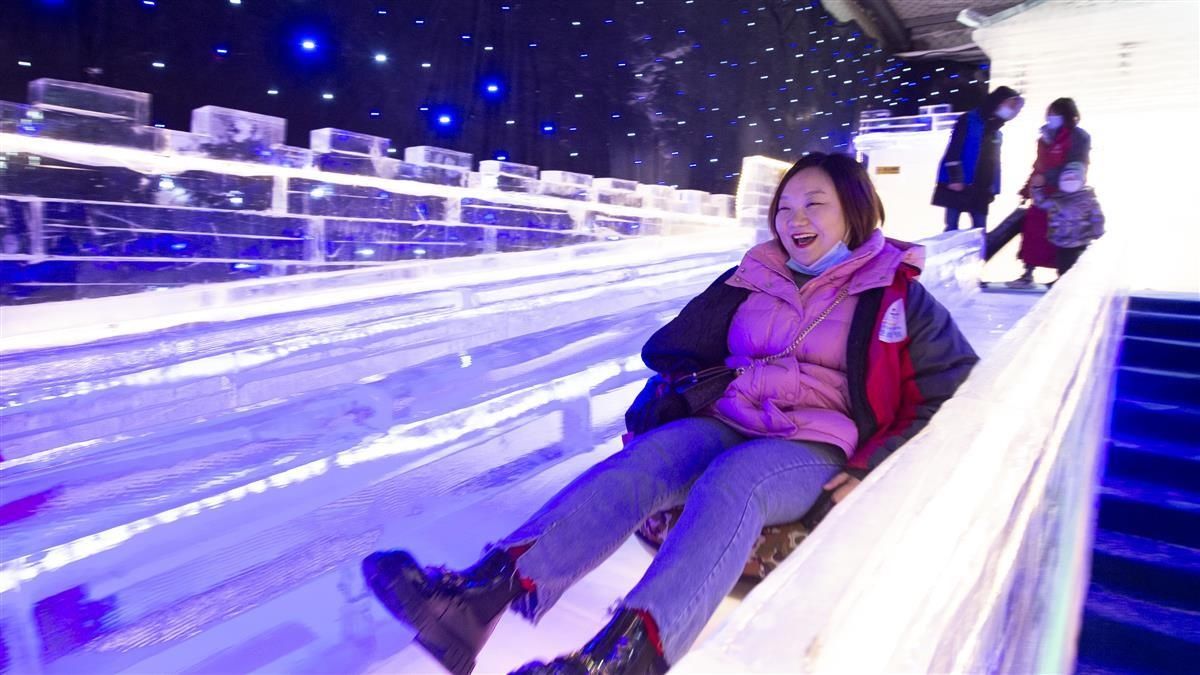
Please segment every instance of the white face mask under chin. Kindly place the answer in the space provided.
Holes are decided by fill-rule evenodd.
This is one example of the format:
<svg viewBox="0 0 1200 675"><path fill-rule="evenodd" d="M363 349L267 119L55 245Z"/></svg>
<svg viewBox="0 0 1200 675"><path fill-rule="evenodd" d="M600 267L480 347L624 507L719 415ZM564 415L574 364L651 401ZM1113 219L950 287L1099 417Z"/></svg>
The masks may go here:
<svg viewBox="0 0 1200 675"><path fill-rule="evenodd" d="M1062 127L1063 122L1063 118L1060 116L1048 116L1046 119L1046 127L1052 130L1056 130Z"/></svg>

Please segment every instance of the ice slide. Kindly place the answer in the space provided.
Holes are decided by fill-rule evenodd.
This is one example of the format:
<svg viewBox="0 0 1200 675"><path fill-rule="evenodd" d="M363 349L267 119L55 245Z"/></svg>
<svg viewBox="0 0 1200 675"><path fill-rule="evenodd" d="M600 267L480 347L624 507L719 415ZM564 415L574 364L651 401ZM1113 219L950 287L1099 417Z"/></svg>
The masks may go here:
<svg viewBox="0 0 1200 675"><path fill-rule="evenodd" d="M308 287L275 300L321 305L279 314L219 318L229 307L191 311L188 324L70 345L82 327L13 338L47 343L7 355L6 373L27 383L8 423L27 427L6 443L3 510L5 647L10 667L51 672L251 671L428 672L432 664L363 592L356 561L373 548L407 545L431 562L464 563L585 467L617 448L622 413L647 373L636 356L643 339L738 256L725 237L680 241L641 240L445 263L435 289L395 293L389 281L355 284L349 276L319 304ZM552 655L585 638L649 561L649 554L632 543L570 594L534 634L515 617L505 622L480 662L484 671L506 669L525 657ZM930 242L928 282L955 310L975 344L986 353L1034 301L1028 297L981 295L972 288L978 265L978 233L965 232ZM526 266L534 255L546 273L513 280L512 265ZM232 380L239 402L231 407L223 391Z"/></svg>

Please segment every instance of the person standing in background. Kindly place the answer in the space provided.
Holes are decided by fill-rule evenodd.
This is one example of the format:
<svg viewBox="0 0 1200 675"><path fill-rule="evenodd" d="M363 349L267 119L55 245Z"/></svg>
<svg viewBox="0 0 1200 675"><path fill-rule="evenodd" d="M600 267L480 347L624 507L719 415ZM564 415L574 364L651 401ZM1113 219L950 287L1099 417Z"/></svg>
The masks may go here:
<svg viewBox="0 0 1200 675"><path fill-rule="evenodd" d="M945 209L945 231L957 231L961 214L965 212L970 214L973 228L985 228L989 205L1000 190L1000 153L1002 140L1001 127L1019 113L1024 103L1018 92L1002 85L990 93L981 106L960 116L954 127L945 153L942 159L932 203Z"/></svg>

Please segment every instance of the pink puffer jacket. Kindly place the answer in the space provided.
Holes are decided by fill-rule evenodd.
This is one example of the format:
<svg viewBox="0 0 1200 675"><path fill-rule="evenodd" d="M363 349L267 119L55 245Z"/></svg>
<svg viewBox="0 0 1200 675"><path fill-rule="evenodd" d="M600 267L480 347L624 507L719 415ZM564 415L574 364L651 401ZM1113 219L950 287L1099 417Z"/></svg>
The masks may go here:
<svg viewBox="0 0 1200 675"><path fill-rule="evenodd" d="M889 286L902 262L920 268L923 261L922 248L888 240L878 230L849 257L797 289L791 270L786 267L787 254L775 241L762 243L748 251L735 274L725 283L752 291L734 314L728 337L729 352L727 366L747 369L728 386L723 397L711 406L710 414L748 435L832 443L851 456L858 442L858 432L851 415L846 370L848 336L858 294L870 289ZM802 342L793 354L764 365L754 361L786 350L802 330L833 302L842 287L849 287L849 295Z"/></svg>

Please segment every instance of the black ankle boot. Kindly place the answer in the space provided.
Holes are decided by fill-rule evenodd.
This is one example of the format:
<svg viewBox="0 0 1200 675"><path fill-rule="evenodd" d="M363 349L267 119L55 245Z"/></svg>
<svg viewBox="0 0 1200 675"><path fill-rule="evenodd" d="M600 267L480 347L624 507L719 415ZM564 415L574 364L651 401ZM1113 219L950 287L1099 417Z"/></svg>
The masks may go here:
<svg viewBox="0 0 1200 675"><path fill-rule="evenodd" d="M456 675L467 675L474 669L476 657L491 634L505 608L524 592L516 573L515 562L507 552L496 548L470 568L461 572L420 567L412 556L404 551L375 552L363 560L362 569L368 586L393 616L417 630L416 640L448 670Z"/></svg>
<svg viewBox="0 0 1200 675"><path fill-rule="evenodd" d="M564 657L560 657L549 663L530 662L509 675L662 675L667 672L668 666L652 640L647 625L637 612L623 608L613 618L580 652Z"/></svg>

